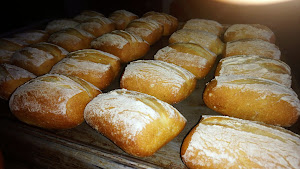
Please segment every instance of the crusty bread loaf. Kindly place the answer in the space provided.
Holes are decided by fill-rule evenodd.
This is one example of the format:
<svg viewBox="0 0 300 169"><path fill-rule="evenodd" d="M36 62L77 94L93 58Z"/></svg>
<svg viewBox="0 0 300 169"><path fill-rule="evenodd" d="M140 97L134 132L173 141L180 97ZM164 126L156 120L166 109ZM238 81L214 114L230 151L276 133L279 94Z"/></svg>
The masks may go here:
<svg viewBox="0 0 300 169"><path fill-rule="evenodd" d="M205 77L211 69L212 65L213 66L216 59L216 55L205 48L204 48L199 45L191 43L173 43L168 46L161 49L154 55L154 59L159 60L160 60L180 66L184 68L189 71L195 75L197 79L200 79Z"/></svg>
<svg viewBox="0 0 300 169"><path fill-rule="evenodd" d="M284 85L288 87L291 87L292 80L291 75L291 70L289 66L285 63L279 60L272 59L270 58L262 57L255 55L239 55L235 56L228 57L221 59L216 69L215 76L234 75L242 75L246 76L262 78L275 81Z"/></svg>
<svg viewBox="0 0 300 169"><path fill-rule="evenodd" d="M116 25L116 29L120 30L124 30L130 22L134 20L140 18L135 14L126 10L117 10L113 12L109 15L109 19L111 19Z"/></svg>
<svg viewBox="0 0 300 169"><path fill-rule="evenodd" d="M217 35L204 31L187 29L182 29L175 32L171 35L169 39L169 43L176 43L180 42L191 43L195 43L204 47L208 49L217 55L221 54L222 53L224 48L224 44Z"/></svg>
<svg viewBox="0 0 300 169"><path fill-rule="evenodd" d="M225 31L224 36L224 41L227 42L245 39L259 39L267 41L271 43L275 43L276 38L274 33L271 29L264 25L258 24L234 24L230 26L229 26L227 30Z"/></svg>
<svg viewBox="0 0 300 169"><path fill-rule="evenodd" d="M26 41L16 38L1 38L0 41L0 63L10 63L10 59L12 55L13 55L15 51L19 50L29 45Z"/></svg>
<svg viewBox="0 0 300 169"><path fill-rule="evenodd" d="M31 45L20 50L19 50L12 55L11 59L11 63L25 69L38 76L48 73L55 64L65 57L68 53L66 50L61 47L54 44L43 42L40 43Z"/></svg>
<svg viewBox="0 0 300 169"><path fill-rule="evenodd" d="M88 32L92 34L93 36L98 37L104 34L112 31L115 30L115 23L113 22L109 19L103 16L98 16L96 17L88 18L77 26L79 28Z"/></svg>
<svg viewBox="0 0 300 169"><path fill-rule="evenodd" d="M85 10L83 11L79 14L74 17L73 19L78 22L85 22L85 21L90 19L92 18L96 18L100 16L101 17L106 17L103 14L96 11L90 10Z"/></svg>
<svg viewBox="0 0 300 169"><path fill-rule="evenodd" d="M231 42L227 42L226 45L224 52L223 57L226 57L238 55L257 55L265 57L267 57L275 59L280 59L281 55L281 52L279 48L275 44L265 41L258 39L248 39L244 40L240 40Z"/></svg>
<svg viewBox="0 0 300 169"><path fill-rule="evenodd" d="M18 87L28 81L36 77L35 75L31 73L24 69L14 65L4 63L0 65L0 98L5 99L3 100L8 100L10 96L15 90Z"/></svg>
<svg viewBox="0 0 300 169"><path fill-rule="evenodd" d="M224 28L223 28L222 24L218 23L217 21L204 19L199 19L195 18L197 19L191 19L189 20L184 24L182 29L191 29L204 31L212 33L220 37L222 36L224 32Z"/></svg>
<svg viewBox="0 0 300 169"><path fill-rule="evenodd" d="M206 86L203 96L203 100L208 107L222 114L243 119L258 121L260 121L268 124L284 126L290 126L296 122L300 114L300 103L297 94L292 89L273 81L259 78L253 78L235 75L229 75L227 76L218 76L209 83Z"/></svg>
<svg viewBox="0 0 300 169"><path fill-rule="evenodd" d="M158 150L178 135L183 129L186 123L186 119L172 106L152 96L143 93L122 89L118 89L107 93L99 95L90 102L85 108L84 115L86 122L93 128L108 138L123 150L131 155L143 157L153 155Z"/></svg>
<svg viewBox="0 0 300 169"><path fill-rule="evenodd" d="M79 26L79 22L76 21L72 19L55 19L57 20L53 20L48 23L47 24L45 28L45 30L51 34L55 32L61 31L61 30L69 28L75 28L78 24Z"/></svg>
<svg viewBox="0 0 300 169"><path fill-rule="evenodd" d="M121 62L125 63L138 59L142 57L147 53L150 48L150 45L140 37L132 33L126 31L120 30L115 30L115 31L103 35L97 38L91 42L91 44L92 48L104 51L112 54L120 58Z"/></svg>
<svg viewBox="0 0 300 169"><path fill-rule="evenodd" d="M82 49L90 48L90 44L91 42L95 37L91 34L81 29L77 28L68 28L54 33L49 37L48 42L58 45L70 52Z"/></svg>
<svg viewBox="0 0 300 169"><path fill-rule="evenodd" d="M126 67L120 82L120 86L125 89L132 90L148 94L154 96L159 99L168 103L172 104L177 103L183 100L190 95L195 88L196 84L196 78L192 73L181 67L173 64L158 60L138 60L131 63Z"/></svg>
<svg viewBox="0 0 300 169"><path fill-rule="evenodd" d="M20 120L28 124L44 128L55 129L66 129L75 127L84 121L84 109L88 102L101 92L101 91L91 84L81 79L74 77L70 78L62 75L52 74L45 74L29 81L18 88L16 90L12 95L9 101L9 106L12 113Z"/></svg>
<svg viewBox="0 0 300 169"><path fill-rule="evenodd" d="M126 29L125 30L129 32L131 32L139 36L146 41L151 45L158 41L162 36L163 34L163 25L155 20L148 18L139 18L141 19L136 19L129 23Z"/></svg>
<svg viewBox="0 0 300 169"><path fill-rule="evenodd" d="M164 13L152 11L151 11L144 14L143 17L149 18L155 20L163 25L164 30L163 32L163 36L168 36L175 32L177 30L178 24L178 20L174 16Z"/></svg>
<svg viewBox="0 0 300 169"><path fill-rule="evenodd" d="M70 75L78 77L83 79L91 83L97 87L101 90L107 87L114 79L119 73L120 69L120 59L117 57L108 53L93 49L85 49L69 53L68 56L55 65L49 73L57 74Z"/></svg>
<svg viewBox="0 0 300 169"><path fill-rule="evenodd" d="M288 168L295 169L300 168L300 136L285 129L280 127L230 117L222 116L203 116L200 121L190 132L185 138L181 148L181 157L186 166L191 169L201 168L205 169L212 168Z"/></svg>
<svg viewBox="0 0 300 169"><path fill-rule="evenodd" d="M48 40L49 36L48 32L44 30L29 30L27 31L15 34L12 36L23 41L27 42L29 44L33 44L41 42L46 42Z"/></svg>

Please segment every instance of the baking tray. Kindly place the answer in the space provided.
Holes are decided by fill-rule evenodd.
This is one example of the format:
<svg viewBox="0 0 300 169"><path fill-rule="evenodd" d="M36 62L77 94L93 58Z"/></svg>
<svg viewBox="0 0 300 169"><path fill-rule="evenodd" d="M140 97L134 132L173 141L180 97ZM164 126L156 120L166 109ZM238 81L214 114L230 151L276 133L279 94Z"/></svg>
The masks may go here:
<svg viewBox="0 0 300 169"><path fill-rule="evenodd" d="M150 157L145 157L141 158L132 156L126 153L105 137L93 129L84 122L80 125L72 129L64 130L49 130L27 125L19 121L10 113L7 101L1 101L0 127L1 141L3 152L10 155L27 162L36 167L41 168L180 168L186 168L180 157L180 151L181 145L185 137L189 132L199 121L202 115L220 115L220 114L206 107L203 101L202 96L206 83L213 79L216 66L221 58L220 55L208 75L203 79L197 81L196 88L190 96L181 102L172 106L178 109L187 120L186 126L180 134ZM168 37L162 37L158 42L154 44L146 55L142 59L153 59L154 54L160 49L168 45ZM109 87L101 92L105 93L114 89L120 88L119 84L122 73L127 65L123 64L121 69L121 73ZM288 129L300 135L300 125L299 121ZM294 77L292 87L299 96L299 86Z"/></svg>

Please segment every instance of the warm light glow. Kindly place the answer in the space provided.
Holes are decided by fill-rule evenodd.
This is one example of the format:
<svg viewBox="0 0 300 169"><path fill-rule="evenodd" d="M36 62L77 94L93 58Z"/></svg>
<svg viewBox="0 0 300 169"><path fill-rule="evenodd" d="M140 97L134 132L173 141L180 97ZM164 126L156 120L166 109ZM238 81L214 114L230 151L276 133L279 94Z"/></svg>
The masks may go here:
<svg viewBox="0 0 300 169"><path fill-rule="evenodd" d="M216 0L216 1L228 3L242 5L262 5L273 4L278 3L292 1L290 0Z"/></svg>

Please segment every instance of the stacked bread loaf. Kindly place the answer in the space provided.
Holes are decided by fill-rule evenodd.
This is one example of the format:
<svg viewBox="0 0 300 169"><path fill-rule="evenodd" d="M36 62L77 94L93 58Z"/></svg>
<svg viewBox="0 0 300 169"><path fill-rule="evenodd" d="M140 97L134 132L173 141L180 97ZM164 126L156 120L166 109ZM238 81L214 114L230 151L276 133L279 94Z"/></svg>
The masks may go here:
<svg viewBox="0 0 300 169"><path fill-rule="evenodd" d="M278 126L291 126L297 121L300 110L300 103L297 95L291 88L291 71L288 65L281 61L281 52L275 44L275 34L267 27L262 25L236 24L226 28L216 21L204 19L192 19L183 24L182 28L178 29L178 19L168 14L153 11L145 13L141 18L129 11L118 10L113 12L107 17L95 11L84 11L71 19L60 19L49 22L43 32L46 36L36 36L36 38L23 38L25 34L19 34L11 38L1 39L0 48L5 56L0 67L0 97L8 100L11 111L18 119L28 124L44 128L57 129L69 129L81 124L84 120L93 128L109 139L127 153L139 157L151 156L180 133L187 123L185 117L171 105L179 103L188 97L196 87L197 80L206 78L219 56L223 57L217 66L214 79L208 83L203 94L203 99L208 108L227 116L203 117L183 141L181 149L182 160L188 168L253 167L275 168L287 165L291 168L299 168L300 137ZM169 45L159 49L151 60L141 59L162 36L169 36ZM102 94L101 90L106 89L116 78L120 75L120 88ZM270 144L277 149L268 149ZM122 65L125 69L121 73ZM259 151L259 155L252 152ZM199 93L199 99L203 93Z"/></svg>

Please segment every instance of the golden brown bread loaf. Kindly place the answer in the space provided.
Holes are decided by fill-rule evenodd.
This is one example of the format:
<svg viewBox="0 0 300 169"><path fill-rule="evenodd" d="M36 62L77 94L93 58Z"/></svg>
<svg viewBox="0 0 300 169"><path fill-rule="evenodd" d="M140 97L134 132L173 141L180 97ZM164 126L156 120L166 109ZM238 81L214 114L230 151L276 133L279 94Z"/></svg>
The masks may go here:
<svg viewBox="0 0 300 169"><path fill-rule="evenodd" d="M5 99L3 100L8 100L10 96L15 90L18 87L28 81L36 77L35 75L28 71L24 69L14 65L4 63L0 65L0 98Z"/></svg>
<svg viewBox="0 0 300 169"><path fill-rule="evenodd" d="M90 48L90 44L91 42L95 37L91 34L81 29L77 28L68 28L54 33L49 37L48 42L51 43L58 45L70 52L82 49L85 49Z"/></svg>
<svg viewBox="0 0 300 169"><path fill-rule="evenodd" d="M107 87L115 78L118 74L120 70L120 59L117 57L108 53L93 49L85 49L69 53L68 56L55 65L50 72L54 74L59 74L75 76L83 79L89 82L97 87L101 90Z"/></svg>
<svg viewBox="0 0 300 169"><path fill-rule="evenodd" d="M205 31L186 29L180 29L182 30L178 30L171 35L169 39L169 43L176 43L181 42L190 43L194 43L202 46L208 49L217 55L221 54L223 52L224 46L223 42L219 39L219 37L211 33Z"/></svg>
<svg viewBox="0 0 300 169"><path fill-rule="evenodd" d="M242 75L246 76L262 78L275 81L284 85L288 87L291 87L292 80L290 67L285 63L279 60L263 57L262 57L255 55L238 55L236 56L227 57L222 59L221 59L216 69L215 76L234 75Z"/></svg>
<svg viewBox="0 0 300 169"><path fill-rule="evenodd" d="M117 10L113 12L109 15L109 19L113 21L116 25L116 29L120 30L124 30L130 22L134 20L140 18L135 14L126 10Z"/></svg>
<svg viewBox="0 0 300 169"><path fill-rule="evenodd" d="M25 69L38 76L48 73L55 64L65 57L68 53L65 49L54 44L43 42L40 43L31 45L19 50L12 55L11 59L11 63Z"/></svg>
<svg viewBox="0 0 300 169"><path fill-rule="evenodd" d="M283 128L275 126L224 116L203 116L200 121L189 133L184 140L181 149L181 157L186 166L191 169L200 168L206 169L211 168L288 168L295 169L300 168L300 136Z"/></svg>
<svg viewBox="0 0 300 169"><path fill-rule="evenodd" d="M230 26L229 26L227 30L225 31L224 36L224 41L227 42L245 39L259 39L270 42L271 43L275 43L276 38L274 33L271 29L264 25L258 24L234 24Z"/></svg>
<svg viewBox="0 0 300 169"><path fill-rule="evenodd" d="M181 67L173 64L158 60L137 60L139 61L130 62L126 67L120 82L120 86L125 89L132 90L148 94L153 96L161 100L171 104L177 103L183 100L190 95L195 88L196 84L196 78L192 73Z"/></svg>
<svg viewBox="0 0 300 169"><path fill-rule="evenodd" d="M115 30L115 31L103 35L97 38L91 42L91 44L92 48L104 51L112 54L120 58L121 62L125 63L138 59L142 57L147 53L150 48L150 45L140 37L132 33L126 31L120 30Z"/></svg>
<svg viewBox="0 0 300 169"><path fill-rule="evenodd" d="M224 52L223 57L226 57L238 55L257 55L265 57L267 57L275 59L280 59L281 55L281 52L279 48L275 44L265 41L258 39L248 39L244 40L240 40L231 42L227 42L226 45Z"/></svg>
<svg viewBox="0 0 300 169"><path fill-rule="evenodd" d="M88 32L92 34L93 36L98 37L104 34L112 31L115 30L115 23L113 22L109 19L103 16L98 16L96 17L88 18L80 23L77 27Z"/></svg>
<svg viewBox="0 0 300 169"><path fill-rule="evenodd" d="M51 34L55 32L61 31L61 30L69 28L74 28L79 25L79 22L76 21L72 19L58 19L51 21L46 25L45 30Z"/></svg>
<svg viewBox="0 0 300 169"><path fill-rule="evenodd" d="M184 68L189 71L195 75L197 79L200 79L205 77L211 69L212 65L213 66L216 59L216 55L205 48L204 48L199 45L191 43L173 43L161 49L154 55L154 59L156 60L160 60L180 66Z"/></svg>
<svg viewBox="0 0 300 169"><path fill-rule="evenodd" d="M139 36L146 41L151 45L158 41L162 36L163 34L163 29L164 31L163 25L158 22L155 20L148 18L139 18L141 19L136 19L129 23L126 29L125 30L129 32L131 32Z"/></svg>
<svg viewBox="0 0 300 169"><path fill-rule="evenodd" d="M153 11L151 11L146 13L142 16L144 17L155 20L163 25L164 30L163 31L163 36L168 36L175 32L176 31L178 26L178 22L177 18L176 18L171 15L164 13L157 12Z"/></svg>
<svg viewBox="0 0 300 169"><path fill-rule="evenodd" d="M182 29L188 29L199 30L209 32L214 34L220 37L223 35L224 29L222 25L216 21L212 20L203 19L199 19L195 18L197 19L191 19L189 20L184 24Z"/></svg>
<svg viewBox="0 0 300 169"><path fill-rule="evenodd" d="M96 18L100 16L101 17L105 17L103 14L96 11L90 10L85 10L83 11L79 14L74 17L73 19L78 22L84 22L89 19L92 18Z"/></svg>
<svg viewBox="0 0 300 169"><path fill-rule="evenodd" d="M33 44L41 42L46 42L48 40L49 36L48 32L44 30L30 30L28 31L15 34L14 33L14 37L24 41L28 43L29 44Z"/></svg>
<svg viewBox="0 0 300 169"><path fill-rule="evenodd" d="M273 81L259 78L254 78L235 75L230 75L226 76L218 76L209 83L206 86L203 96L203 100L208 107L222 114L248 120L260 121L269 124L283 126L290 126L296 122L300 114L300 103L297 94L292 89Z"/></svg>
<svg viewBox="0 0 300 169"><path fill-rule="evenodd" d="M30 45L29 44L23 40L21 40L17 38L1 38L0 41L0 63L10 63L10 59L14 52L23 48L26 46Z"/></svg>
<svg viewBox="0 0 300 169"><path fill-rule="evenodd" d="M158 150L178 135L183 129L186 123L186 119L172 106L152 96L143 93L122 89L118 89L104 94L100 94L87 105L84 112L84 116L87 123L93 128L108 138L123 150L131 155L143 157L153 155Z"/></svg>
<svg viewBox="0 0 300 169"><path fill-rule="evenodd" d="M75 127L84 121L84 109L88 102L101 92L101 91L91 84L81 79L75 77L71 77L55 74L47 74L33 79L16 89L16 90L12 95L9 101L9 106L12 113L21 121L30 125L51 129L66 129Z"/></svg>

